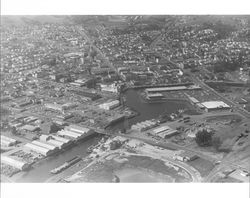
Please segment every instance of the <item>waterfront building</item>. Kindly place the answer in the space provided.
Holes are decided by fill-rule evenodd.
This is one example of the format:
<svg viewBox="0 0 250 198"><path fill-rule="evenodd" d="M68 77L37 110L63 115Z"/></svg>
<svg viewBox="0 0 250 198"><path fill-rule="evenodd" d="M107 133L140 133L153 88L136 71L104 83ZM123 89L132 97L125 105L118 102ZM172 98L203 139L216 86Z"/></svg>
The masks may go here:
<svg viewBox="0 0 250 198"><path fill-rule="evenodd" d="M24 170L28 168L29 168L30 165L28 163L15 159L12 158L8 156L2 155L1 156L1 163L3 163L11 166L20 170Z"/></svg>

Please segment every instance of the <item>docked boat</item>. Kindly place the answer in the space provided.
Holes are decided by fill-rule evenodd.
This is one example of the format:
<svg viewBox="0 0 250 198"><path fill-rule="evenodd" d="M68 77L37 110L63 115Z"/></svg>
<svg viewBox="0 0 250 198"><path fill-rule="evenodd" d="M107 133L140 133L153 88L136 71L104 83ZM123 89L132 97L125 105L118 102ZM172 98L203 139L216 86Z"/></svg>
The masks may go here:
<svg viewBox="0 0 250 198"><path fill-rule="evenodd" d="M72 159L65 162L65 163L58 167L50 171L50 173L55 174L57 174L68 168L73 165L82 160L82 158L81 158L77 156L73 158Z"/></svg>

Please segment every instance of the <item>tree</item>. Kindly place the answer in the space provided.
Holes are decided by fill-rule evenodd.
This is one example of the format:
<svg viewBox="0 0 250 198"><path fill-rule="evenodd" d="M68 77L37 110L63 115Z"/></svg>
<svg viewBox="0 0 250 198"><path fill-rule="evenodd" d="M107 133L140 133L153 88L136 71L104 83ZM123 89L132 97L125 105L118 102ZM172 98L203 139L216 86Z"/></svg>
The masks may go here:
<svg viewBox="0 0 250 198"><path fill-rule="evenodd" d="M208 132L206 129L202 129L202 130L196 133L196 135L195 140L198 145L202 147L209 146L211 146L212 142L212 133Z"/></svg>
<svg viewBox="0 0 250 198"><path fill-rule="evenodd" d="M16 127L12 127L11 132L13 135L17 135L17 131Z"/></svg>
<svg viewBox="0 0 250 198"><path fill-rule="evenodd" d="M220 137L216 137L212 138L212 144L214 148L218 151L220 147L222 144L222 139L221 141Z"/></svg>
<svg viewBox="0 0 250 198"><path fill-rule="evenodd" d="M48 132L53 133L55 133L60 130L62 129L57 125L58 124L52 123L50 126L50 131Z"/></svg>

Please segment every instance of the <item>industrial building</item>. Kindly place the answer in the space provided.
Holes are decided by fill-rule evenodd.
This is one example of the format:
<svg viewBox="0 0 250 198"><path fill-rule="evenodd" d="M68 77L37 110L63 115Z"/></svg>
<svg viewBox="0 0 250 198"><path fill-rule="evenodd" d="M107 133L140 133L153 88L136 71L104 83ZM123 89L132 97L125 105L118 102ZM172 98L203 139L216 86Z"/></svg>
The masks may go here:
<svg viewBox="0 0 250 198"><path fill-rule="evenodd" d="M1 156L1 163L3 163L11 166L20 170L24 170L28 168L29 168L30 164L27 163L16 159L14 159L8 156L2 155Z"/></svg>
<svg viewBox="0 0 250 198"><path fill-rule="evenodd" d="M81 90L75 90L71 89L73 90L68 90L73 93L81 96L91 100L93 101L98 99L101 98L101 95L94 93Z"/></svg>
<svg viewBox="0 0 250 198"><path fill-rule="evenodd" d="M250 177L250 176L249 172L243 170L237 169L235 170L227 176L237 180L241 182L248 183L249 183Z"/></svg>
<svg viewBox="0 0 250 198"><path fill-rule="evenodd" d="M68 139L53 135L41 135L40 138L41 141L53 146L58 147L60 149L64 148L70 145L72 142Z"/></svg>
<svg viewBox="0 0 250 198"><path fill-rule="evenodd" d="M65 137L65 136L71 138L69 139L77 140L81 139L83 135L83 134L78 133L67 130L61 130L60 132L59 130L57 134L60 136Z"/></svg>
<svg viewBox="0 0 250 198"><path fill-rule="evenodd" d="M17 142L17 140L16 140L12 138L11 138L1 135L1 146L12 146L16 144Z"/></svg>
<svg viewBox="0 0 250 198"><path fill-rule="evenodd" d="M71 144L72 141L68 139L54 135L51 135L52 139L62 142L67 145Z"/></svg>
<svg viewBox="0 0 250 198"><path fill-rule="evenodd" d="M54 151L58 150L58 147L56 146L51 145L46 143L47 142L40 141L34 140L36 141L32 141L32 144L34 144L45 148L50 150Z"/></svg>
<svg viewBox="0 0 250 198"><path fill-rule="evenodd" d="M177 130L173 129L168 126L163 126L159 127L155 129L150 132L152 135L160 137L165 139L177 134L178 132Z"/></svg>
<svg viewBox="0 0 250 198"><path fill-rule="evenodd" d="M104 103L99 105L100 108L106 110L110 110L115 108L119 106L120 105L120 101L119 100L115 100L110 102Z"/></svg>
<svg viewBox="0 0 250 198"><path fill-rule="evenodd" d="M37 144L28 143L24 145L25 149L26 147L27 149L40 154L46 156L50 155L55 151L51 150L50 150L44 147L36 145Z"/></svg>
<svg viewBox="0 0 250 198"><path fill-rule="evenodd" d="M19 129L32 132L36 131L40 129L38 126L29 125L25 125L23 126Z"/></svg>
<svg viewBox="0 0 250 198"><path fill-rule="evenodd" d="M152 120L145 120L147 121L140 122L133 125L131 127L132 130L135 130L140 132L145 131L154 127L157 125L157 122Z"/></svg>
<svg viewBox="0 0 250 198"><path fill-rule="evenodd" d="M147 91L147 96L145 97L149 100L159 100L164 98L163 94L159 93L148 93Z"/></svg>
<svg viewBox="0 0 250 198"><path fill-rule="evenodd" d="M61 104L53 103L47 103L43 105L46 107L45 108L56 111L63 111L63 106Z"/></svg>
<svg viewBox="0 0 250 198"><path fill-rule="evenodd" d="M176 91L185 90L197 90L202 88L196 85L191 85L189 86L176 86L164 87L148 88L145 90L147 94L158 92Z"/></svg>
<svg viewBox="0 0 250 198"><path fill-rule="evenodd" d="M57 140L51 139L46 142L47 143L54 146L55 147L61 149L66 147L66 144L63 142Z"/></svg>
<svg viewBox="0 0 250 198"><path fill-rule="evenodd" d="M195 160L196 159L200 157L195 154L191 152L188 151L184 151L179 154L175 156L174 155L174 159L176 159L180 161L184 161L186 162Z"/></svg>
<svg viewBox="0 0 250 198"><path fill-rule="evenodd" d="M230 109L230 106L225 103L222 101L209 101L201 103L202 106L204 106L205 110L208 112L215 110L217 110Z"/></svg>
<svg viewBox="0 0 250 198"><path fill-rule="evenodd" d="M100 85L101 87L102 92L103 91L115 93L118 93L118 87L114 84L108 85L102 84Z"/></svg>
<svg viewBox="0 0 250 198"><path fill-rule="evenodd" d="M195 98L190 96L189 98L192 104L198 104L200 102Z"/></svg>

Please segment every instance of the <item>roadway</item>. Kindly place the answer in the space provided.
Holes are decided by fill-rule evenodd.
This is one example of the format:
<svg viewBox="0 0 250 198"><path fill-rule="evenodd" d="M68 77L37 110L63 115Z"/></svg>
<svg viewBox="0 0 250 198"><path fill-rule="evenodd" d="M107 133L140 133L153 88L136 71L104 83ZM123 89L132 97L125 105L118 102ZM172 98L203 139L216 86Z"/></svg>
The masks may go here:
<svg viewBox="0 0 250 198"><path fill-rule="evenodd" d="M238 104L225 97L216 91L212 88L210 87L204 82L196 77L193 73L189 72L187 72L192 78L193 82L194 82L199 85L205 90L207 90L211 92L217 96L221 98L221 100L228 104L229 105L230 105L233 110L238 112L242 115L247 118L250 118L250 112L249 112L243 108Z"/></svg>

